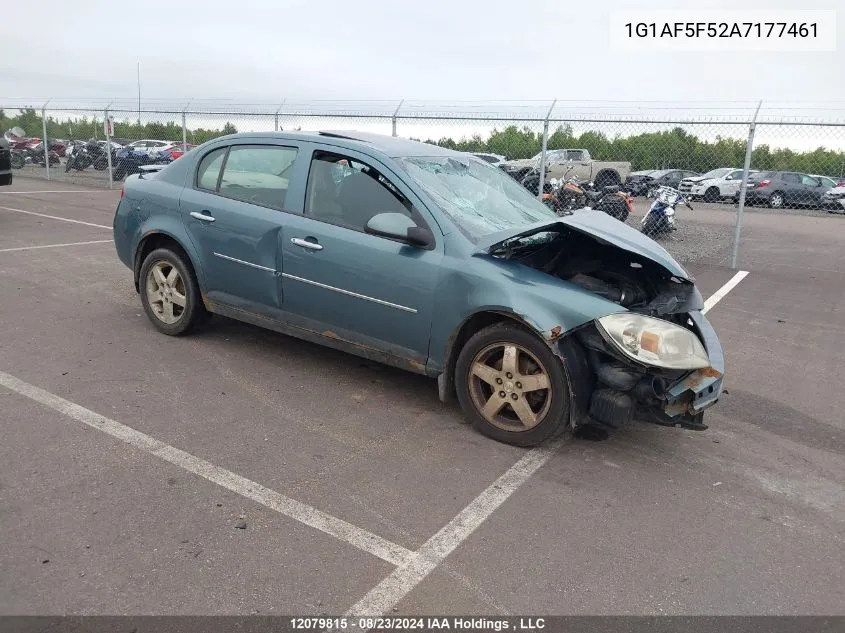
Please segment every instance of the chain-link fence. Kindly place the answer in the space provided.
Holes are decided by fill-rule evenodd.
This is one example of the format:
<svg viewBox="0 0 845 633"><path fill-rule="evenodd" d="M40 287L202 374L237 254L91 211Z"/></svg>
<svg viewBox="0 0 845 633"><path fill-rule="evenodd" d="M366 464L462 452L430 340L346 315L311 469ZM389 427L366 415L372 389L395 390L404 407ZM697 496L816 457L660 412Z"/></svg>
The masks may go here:
<svg viewBox="0 0 845 633"><path fill-rule="evenodd" d="M747 207L768 208L779 212L812 214L845 213L845 123L835 118L845 112L827 111L812 121L806 112L767 110L754 102L729 110L717 104L692 105L539 103L509 104L342 102L243 106L223 103L134 105L123 102L80 108L50 102L39 108L20 104L0 108L0 128L13 143L13 166L20 174L96 187L112 187L145 165L171 162L209 139L236 132L355 130L405 137L474 154L503 169L560 214L584 205L605 211L663 242L681 259L706 259L735 265L742 214ZM717 211L732 213L730 221L718 220Z"/></svg>

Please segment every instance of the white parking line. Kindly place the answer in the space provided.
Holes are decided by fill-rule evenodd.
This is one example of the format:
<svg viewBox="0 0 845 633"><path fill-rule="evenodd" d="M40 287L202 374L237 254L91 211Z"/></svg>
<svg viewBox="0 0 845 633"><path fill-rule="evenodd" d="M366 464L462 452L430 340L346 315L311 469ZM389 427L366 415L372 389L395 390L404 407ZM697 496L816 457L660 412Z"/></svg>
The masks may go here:
<svg viewBox="0 0 845 633"><path fill-rule="evenodd" d="M739 271L726 283L710 297L704 302L704 307L701 313L705 313L711 309L744 279L749 273L748 271Z"/></svg>
<svg viewBox="0 0 845 633"><path fill-rule="evenodd" d="M413 552L372 533L277 492L158 440L148 435L103 416L40 388L22 381L11 375L0 371L0 384L10 390L46 406L68 417L125 442L133 447L152 455L208 480L220 486L263 505L277 512L332 536L394 565L402 565L415 556Z"/></svg>
<svg viewBox="0 0 845 633"><path fill-rule="evenodd" d="M546 445L532 449L480 494L453 519L419 549L414 557L398 567L349 610L346 616L377 616L388 612L464 541L499 507L541 467L545 464L562 444L562 440L557 440Z"/></svg>
<svg viewBox="0 0 845 633"><path fill-rule="evenodd" d="M104 192L115 193L114 190L103 189L101 190L55 190L33 191L0 191L0 194L7 195L12 195L43 194L55 194L78 193L99 193Z"/></svg>
<svg viewBox="0 0 845 633"><path fill-rule="evenodd" d="M0 252L10 252L52 248L87 245L106 243L112 243L114 240L95 240L93 241L89 241L70 243L55 244L20 247L0 249Z"/></svg>
<svg viewBox="0 0 845 633"><path fill-rule="evenodd" d="M15 212L30 215L72 223L95 227L105 229L112 230L113 226L110 226L93 223L67 218L60 217L19 209L2 206L0 206L0 210Z"/></svg>

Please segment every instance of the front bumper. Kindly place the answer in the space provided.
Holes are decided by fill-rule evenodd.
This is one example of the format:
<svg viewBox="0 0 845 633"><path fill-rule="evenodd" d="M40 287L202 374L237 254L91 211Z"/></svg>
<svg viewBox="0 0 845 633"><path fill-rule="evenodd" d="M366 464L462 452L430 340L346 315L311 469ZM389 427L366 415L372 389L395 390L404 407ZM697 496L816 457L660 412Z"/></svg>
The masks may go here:
<svg viewBox="0 0 845 633"><path fill-rule="evenodd" d="M709 322L701 312L697 311L688 313L700 334L711 363L710 367L697 370L671 385L667 391L668 400L662 411L671 418L686 414L693 416L714 405L718 401L722 391L725 366L722 347L714 330Z"/></svg>
<svg viewBox="0 0 845 633"><path fill-rule="evenodd" d="M710 363L708 367L693 371L666 371L638 364L613 349L594 327L585 328L572 337L563 337L558 344L559 354L568 368L573 399L573 426L595 422L614 428L621 427L635 418L669 426L678 426L701 430L706 428L702 421L704 411L717 403L721 395L725 368L722 348L714 329L700 311L695 310L683 315L691 320L690 327L696 331L707 352ZM572 344L571 338L577 339L581 345Z"/></svg>
<svg viewBox="0 0 845 633"><path fill-rule="evenodd" d="M821 203L822 207L829 210L845 211L845 197L837 198L833 198L823 197Z"/></svg>

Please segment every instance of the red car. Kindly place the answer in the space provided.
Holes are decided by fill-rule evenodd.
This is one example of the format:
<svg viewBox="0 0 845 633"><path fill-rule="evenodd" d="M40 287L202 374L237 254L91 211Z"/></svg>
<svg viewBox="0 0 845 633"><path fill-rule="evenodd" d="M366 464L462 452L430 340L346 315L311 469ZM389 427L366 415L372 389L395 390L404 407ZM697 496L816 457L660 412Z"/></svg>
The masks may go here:
<svg viewBox="0 0 845 633"><path fill-rule="evenodd" d="M196 147L195 145L187 144L185 147L186 151L183 151L181 143L180 144L162 153L163 156L168 157L172 160L175 160L181 157L187 151L190 151Z"/></svg>

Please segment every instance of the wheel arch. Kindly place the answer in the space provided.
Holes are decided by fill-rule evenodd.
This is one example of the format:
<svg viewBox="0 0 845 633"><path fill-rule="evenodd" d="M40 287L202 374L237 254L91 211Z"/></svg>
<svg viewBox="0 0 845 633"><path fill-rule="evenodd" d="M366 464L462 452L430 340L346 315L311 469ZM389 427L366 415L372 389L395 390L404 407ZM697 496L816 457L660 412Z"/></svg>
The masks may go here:
<svg viewBox="0 0 845 633"><path fill-rule="evenodd" d="M203 295L205 288L201 271L197 264L197 258L187 240L181 240L168 231L157 229L146 234L138 243L133 260L133 273L136 292L140 292L140 270L144 260L150 252L158 248L171 248L184 257Z"/></svg>
<svg viewBox="0 0 845 633"><path fill-rule="evenodd" d="M479 310L465 318L448 338L444 355L443 371L437 376L439 397L442 402L450 402L455 396L455 370L457 359L462 348L471 337L479 331L497 323L511 323L519 326L534 335L548 344L549 340L545 337L544 333L523 317L513 312L505 310L488 308Z"/></svg>

